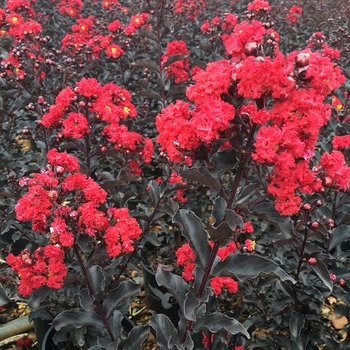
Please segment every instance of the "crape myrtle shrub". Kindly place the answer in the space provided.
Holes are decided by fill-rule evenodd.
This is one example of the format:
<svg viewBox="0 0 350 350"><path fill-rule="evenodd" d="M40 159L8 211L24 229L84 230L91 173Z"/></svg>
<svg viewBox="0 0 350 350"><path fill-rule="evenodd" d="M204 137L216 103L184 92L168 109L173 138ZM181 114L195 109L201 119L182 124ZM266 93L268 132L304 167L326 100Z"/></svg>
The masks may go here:
<svg viewBox="0 0 350 350"><path fill-rule="evenodd" d="M349 237L349 123L347 54L349 46L347 27L349 7L345 2L290 3L258 1L250 2L158 1L132 2L71 0L52 2L12 0L6 2L0 14L1 34L1 154L1 233L7 262L12 269L1 290L2 299L27 298L33 311L31 315L53 321L61 348L68 342L86 349L140 348L152 328L162 349L193 349L195 334L203 334L203 349L319 349L348 349L347 332L339 333L321 313L330 296L338 298L333 312L349 318L349 269L347 244ZM137 269L137 249L141 249L147 241L159 246L161 239L175 246L177 262L184 270L178 277L160 266L156 274L158 283L167 287L180 306L180 322L174 326L164 314L153 314L148 324L136 327L128 335L122 334L121 322L131 298L139 293L139 286L131 281L130 268ZM233 312L219 313L220 302L229 296L240 306Z"/></svg>

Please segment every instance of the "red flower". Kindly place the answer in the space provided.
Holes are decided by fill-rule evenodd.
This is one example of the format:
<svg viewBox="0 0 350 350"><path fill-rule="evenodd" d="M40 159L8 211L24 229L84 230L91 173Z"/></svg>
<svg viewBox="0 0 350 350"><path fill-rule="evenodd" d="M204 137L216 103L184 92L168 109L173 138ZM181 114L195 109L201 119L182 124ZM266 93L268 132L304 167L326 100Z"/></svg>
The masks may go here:
<svg viewBox="0 0 350 350"><path fill-rule="evenodd" d="M116 20L112 22L108 25L107 29L108 27L108 31L109 30L113 32L116 32L121 26L121 24L119 20Z"/></svg>
<svg viewBox="0 0 350 350"><path fill-rule="evenodd" d="M195 256L195 255L192 249L187 242L184 245L179 248L176 252L177 262L179 265L184 267L184 271L182 273L182 277L187 281L195 280L194 279L193 269L195 268L195 262L194 264Z"/></svg>
<svg viewBox="0 0 350 350"><path fill-rule="evenodd" d="M118 209L114 208L110 208L109 211L116 223L108 228L104 237L106 244L107 253L108 253L110 257L115 257L123 253L131 253L134 249L134 241L139 237L142 232L141 228L140 228L136 219L129 216L128 209L124 208Z"/></svg>
<svg viewBox="0 0 350 350"><path fill-rule="evenodd" d="M260 0L254 0L253 2L248 4L248 10L251 11L258 12L261 10L266 12L270 10L271 9L269 5L268 1Z"/></svg>
<svg viewBox="0 0 350 350"><path fill-rule="evenodd" d="M47 154L47 158L49 163L54 166L58 166L62 167L65 171L68 171L73 172L78 170L79 168L78 159L75 157L70 155L66 152L58 152L56 148L52 148L54 149L49 150Z"/></svg>
<svg viewBox="0 0 350 350"><path fill-rule="evenodd" d="M289 10L288 14L285 19L290 23L288 24L298 23L299 21L299 17L302 16L302 8L298 7L299 6L293 5Z"/></svg>
<svg viewBox="0 0 350 350"><path fill-rule="evenodd" d="M62 131L63 135L67 137L71 137L79 139L84 137L84 136L90 132L90 127L89 129L88 121L85 116L81 113L78 113L70 112L67 117L62 123L63 127Z"/></svg>
<svg viewBox="0 0 350 350"><path fill-rule="evenodd" d="M227 289L229 293L236 293L238 290L238 284L236 281L229 277L214 277L210 279L210 284L213 290L214 295L218 295L221 294L223 288Z"/></svg>
<svg viewBox="0 0 350 350"><path fill-rule="evenodd" d="M350 146L350 135L345 135L343 136L334 136L333 140L332 141L332 145L334 149L343 149Z"/></svg>
<svg viewBox="0 0 350 350"><path fill-rule="evenodd" d="M101 93L103 88L95 78L83 78L81 81L76 83L77 87L76 92L85 97L90 98Z"/></svg>
<svg viewBox="0 0 350 350"><path fill-rule="evenodd" d="M239 24L235 26L234 31L231 35L224 36L223 40L227 53L235 57L239 57L243 56L245 47L247 43L254 42L260 45L263 41L263 38L266 31L261 22L254 19L251 23L244 21Z"/></svg>
<svg viewBox="0 0 350 350"><path fill-rule="evenodd" d="M108 46L107 46L106 50L106 54L108 57L117 58L121 56L124 52L120 46L118 45L113 44Z"/></svg>

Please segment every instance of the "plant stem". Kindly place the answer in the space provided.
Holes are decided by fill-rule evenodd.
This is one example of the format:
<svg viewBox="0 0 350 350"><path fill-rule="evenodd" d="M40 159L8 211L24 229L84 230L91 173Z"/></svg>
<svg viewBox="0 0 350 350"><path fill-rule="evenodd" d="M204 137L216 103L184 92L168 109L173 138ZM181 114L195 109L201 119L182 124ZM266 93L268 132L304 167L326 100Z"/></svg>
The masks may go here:
<svg viewBox="0 0 350 350"><path fill-rule="evenodd" d="M220 245L220 241L216 241L213 247L206 266L205 268L204 275L197 293L197 299L201 298L202 295L207 284L211 270L217 254ZM184 343L186 339L187 335L187 331L191 329L193 321L188 321L187 324L181 343Z"/></svg>
<svg viewBox="0 0 350 350"><path fill-rule="evenodd" d="M297 283L293 285L294 293L294 297L295 311L298 311L298 306L297 293L296 286L298 282L299 278L299 275L301 271L301 267L303 262L303 257L308 235L309 230L307 226L306 225L304 232L304 237L301 249L299 255L299 260L297 270L295 277L295 279ZM309 214L308 213L305 219L305 224L308 222L309 218Z"/></svg>
<svg viewBox="0 0 350 350"><path fill-rule="evenodd" d="M91 296L92 297L94 297L94 292L88 277L87 271L83 261L81 257L77 246L74 242L73 248L76 256L80 265L82 272L84 276L85 282ZM115 341L115 339L108 323L108 320L104 312L100 303L96 300L95 299L94 303L106 329L112 341Z"/></svg>

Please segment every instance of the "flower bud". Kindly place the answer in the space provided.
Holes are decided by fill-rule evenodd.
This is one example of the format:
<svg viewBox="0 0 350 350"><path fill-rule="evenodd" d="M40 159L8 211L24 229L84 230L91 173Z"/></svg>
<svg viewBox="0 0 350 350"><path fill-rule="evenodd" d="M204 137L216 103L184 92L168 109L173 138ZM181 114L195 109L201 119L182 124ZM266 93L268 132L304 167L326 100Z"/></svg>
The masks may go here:
<svg viewBox="0 0 350 350"><path fill-rule="evenodd" d="M309 265L316 265L317 263L317 259L313 257L310 257L308 261Z"/></svg>
<svg viewBox="0 0 350 350"><path fill-rule="evenodd" d="M303 53L299 53L296 57L295 63L297 68L307 67L305 66L309 65L309 58L307 54Z"/></svg>
<svg viewBox="0 0 350 350"><path fill-rule="evenodd" d="M303 210L308 211L312 208L311 207L310 203L305 203L302 207Z"/></svg>
<svg viewBox="0 0 350 350"><path fill-rule="evenodd" d="M245 45L244 52L247 56L255 56L257 55L257 51L258 45L256 42L250 42Z"/></svg>
<svg viewBox="0 0 350 350"><path fill-rule="evenodd" d="M312 222L310 226L312 227L310 228L317 229L319 226L319 222L317 221L313 221L315 222Z"/></svg>
<svg viewBox="0 0 350 350"><path fill-rule="evenodd" d="M65 169L61 166L57 166L55 169L57 175L63 175L65 173Z"/></svg>

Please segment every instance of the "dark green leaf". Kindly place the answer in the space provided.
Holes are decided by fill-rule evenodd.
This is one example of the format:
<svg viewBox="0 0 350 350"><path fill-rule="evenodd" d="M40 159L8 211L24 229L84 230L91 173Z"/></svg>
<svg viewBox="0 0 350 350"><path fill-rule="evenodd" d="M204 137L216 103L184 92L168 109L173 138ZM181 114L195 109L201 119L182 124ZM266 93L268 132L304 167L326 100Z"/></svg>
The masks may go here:
<svg viewBox="0 0 350 350"><path fill-rule="evenodd" d="M290 217L282 216L277 212L272 201L267 202L265 201L249 207L249 208L244 204L237 206L243 211L247 211L251 214L257 217L270 223L277 229L282 233L275 238L276 241L286 239L284 240L289 240L293 239L294 235L294 230L291 218Z"/></svg>
<svg viewBox="0 0 350 350"><path fill-rule="evenodd" d="M95 294L100 290L104 290L105 286L105 273L101 267L97 265L88 268L87 271L88 276L90 284L93 290L94 295Z"/></svg>
<svg viewBox="0 0 350 350"><path fill-rule="evenodd" d="M158 183L154 181L150 181L149 183L150 191L151 198L155 206L157 204L160 198L160 188Z"/></svg>
<svg viewBox="0 0 350 350"><path fill-rule="evenodd" d="M105 298L103 302L103 309L108 318L114 310L120 305L125 302L130 298L139 294L140 290L140 286L135 283L130 281L124 280L114 289L109 292Z"/></svg>
<svg viewBox="0 0 350 350"><path fill-rule="evenodd" d="M212 333L216 333L220 330L224 330L234 335L240 333L244 335L248 338L250 338L249 334L243 325L235 319L218 312L215 312L210 314L205 315L202 317L194 324L193 329L196 332L201 331L208 330Z"/></svg>
<svg viewBox="0 0 350 350"><path fill-rule="evenodd" d="M155 92L151 90L141 90L134 93L135 96L142 96L150 98L156 100L161 101L162 99L160 95Z"/></svg>
<svg viewBox="0 0 350 350"><path fill-rule="evenodd" d="M88 288L84 288L78 295L80 302L80 306L86 311L90 311L94 309L95 308L94 303L94 299L90 294L87 289Z"/></svg>
<svg viewBox="0 0 350 350"><path fill-rule="evenodd" d="M180 209L174 217L173 221L178 223L182 226L183 230L183 234L187 239L191 247L194 251L196 255L199 259L202 268L204 269L207 263L211 250L211 249L208 243L207 234L201 221L193 212L185 209Z"/></svg>
<svg viewBox="0 0 350 350"><path fill-rule="evenodd" d="M149 38L157 42L157 36L152 32L149 29L142 27L138 29L132 34L135 36L141 36Z"/></svg>
<svg viewBox="0 0 350 350"><path fill-rule="evenodd" d="M0 305L6 305L9 300L9 299L4 288L3 287L1 283L0 285Z"/></svg>
<svg viewBox="0 0 350 350"><path fill-rule="evenodd" d="M238 280L243 281L247 279L254 279L260 276L265 277L270 277L277 278L283 281L290 281L293 283L297 282L290 276L277 264L273 261L258 255L254 254L231 254L223 261L218 263L216 267L214 268L213 275L218 276L235 276Z"/></svg>
<svg viewBox="0 0 350 350"><path fill-rule="evenodd" d="M171 32L173 33L174 31L174 24L167 18L163 18L161 22L164 26L168 28L170 31Z"/></svg>
<svg viewBox="0 0 350 350"><path fill-rule="evenodd" d="M230 226L231 230L235 230L238 227L242 229L244 228L244 224L242 219L235 211L231 209L227 209L225 212L225 216L229 226Z"/></svg>
<svg viewBox="0 0 350 350"><path fill-rule="evenodd" d="M212 215L215 220L216 225L217 224L220 223L224 220L226 207L227 207L226 202L222 197L217 197L214 201L213 206Z"/></svg>
<svg viewBox="0 0 350 350"><path fill-rule="evenodd" d="M191 349L193 348L193 343L191 338L187 336L185 344L181 344L181 340L179 339L179 335L174 325L166 315L162 314L157 314L151 311L152 315L151 319L149 321L149 325L155 330L156 334L157 343L160 347L160 350L176 349L180 350Z"/></svg>
<svg viewBox="0 0 350 350"><path fill-rule="evenodd" d="M162 65L162 69L163 69L176 62L179 61L183 60L188 58L188 55L180 54L178 55L174 55L169 57L167 61Z"/></svg>
<svg viewBox="0 0 350 350"><path fill-rule="evenodd" d="M82 309L78 308L74 308L69 310L64 311L57 315L53 321L53 325L58 331L69 324L76 328L80 328L84 326L91 326L100 328L104 328L102 320L98 317L94 311L86 311Z"/></svg>
<svg viewBox="0 0 350 350"><path fill-rule="evenodd" d="M293 310L289 319L289 328L291 333L295 338L299 337L301 331L304 326L305 322L305 320L304 315L300 313Z"/></svg>
<svg viewBox="0 0 350 350"><path fill-rule="evenodd" d="M176 86L171 86L166 95L167 98L173 96L180 94L184 94L186 91L186 86L182 86L174 85Z"/></svg>
<svg viewBox="0 0 350 350"><path fill-rule="evenodd" d="M114 337L117 338L121 335L123 328L121 323L124 316L123 315L119 310L114 310L113 314L108 318L108 323L110 328L113 333Z"/></svg>
<svg viewBox="0 0 350 350"><path fill-rule="evenodd" d="M333 289L333 283L331 279L330 280L329 272L326 266L322 261L318 260L317 259L317 263L314 265L309 265L310 267L320 279L329 290L330 291L334 290Z"/></svg>
<svg viewBox="0 0 350 350"><path fill-rule="evenodd" d="M209 174L203 174L197 169L189 169L182 173L181 174L182 177L192 180L207 186L210 188L214 189L217 193L220 193L222 188L221 184L219 179L215 178Z"/></svg>
<svg viewBox="0 0 350 350"><path fill-rule="evenodd" d="M132 63L131 63L133 66L144 67L156 72L160 73L159 66L153 61L149 59L139 59Z"/></svg>
<svg viewBox="0 0 350 350"><path fill-rule="evenodd" d="M225 173L228 169L232 169L236 166L237 160L235 152L232 148L229 148L222 151L215 153L211 159L213 165L212 167L208 169L210 174L215 177L219 177Z"/></svg>
<svg viewBox="0 0 350 350"><path fill-rule="evenodd" d="M156 278L157 285L166 287L173 296L174 296L178 303L181 303L181 300L184 300L185 295L187 287L187 284L183 278L165 270L161 265L159 265L156 272L155 278Z"/></svg>
<svg viewBox="0 0 350 350"><path fill-rule="evenodd" d="M124 342L124 346L123 349L126 350L141 350L143 342L147 339L150 330L148 326L137 326L132 329L129 334L128 339Z"/></svg>
<svg viewBox="0 0 350 350"><path fill-rule="evenodd" d="M348 225L341 225L336 227L331 235L330 240L329 250L331 250L336 247L340 245L340 244L349 240L350 238L350 226Z"/></svg>

